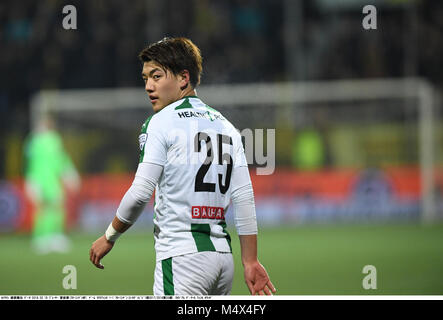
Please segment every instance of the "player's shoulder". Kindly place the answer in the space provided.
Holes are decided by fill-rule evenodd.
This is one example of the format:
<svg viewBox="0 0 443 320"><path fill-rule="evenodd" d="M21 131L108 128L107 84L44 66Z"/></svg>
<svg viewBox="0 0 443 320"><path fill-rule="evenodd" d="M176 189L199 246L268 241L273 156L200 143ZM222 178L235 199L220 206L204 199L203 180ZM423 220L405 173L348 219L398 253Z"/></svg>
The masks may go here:
<svg viewBox="0 0 443 320"><path fill-rule="evenodd" d="M155 114L151 114L153 115L148 116L143 123L142 127L141 128L141 133L146 133L153 117L155 116Z"/></svg>
<svg viewBox="0 0 443 320"><path fill-rule="evenodd" d="M196 96L189 96L182 100L181 100L179 104L174 107L174 109L178 114L180 118L200 118L208 120L212 122L221 122L224 124L229 124L229 121L217 110L213 107L207 104L200 98Z"/></svg>
<svg viewBox="0 0 443 320"><path fill-rule="evenodd" d="M225 130L234 135L239 136L238 131L231 122L222 115L222 113L207 104L197 96L188 96L172 103L156 113L149 116L144 122L141 131L142 133L146 133L150 131L163 132L167 133L170 130L174 128L177 120L190 119L196 119L201 118L221 123Z"/></svg>
<svg viewBox="0 0 443 320"><path fill-rule="evenodd" d="M158 132L163 130L161 129L167 129L168 121L169 116L167 114L167 110L163 109L156 113L152 114L145 119L141 128L141 133L146 133L153 130L157 131Z"/></svg>
<svg viewBox="0 0 443 320"><path fill-rule="evenodd" d="M200 107L201 109L205 110L205 114L207 118L211 121L215 121L216 120L223 126L224 130L230 134L232 136L240 137L240 134L236 127L232 124L230 120L225 117L222 113L211 105L209 105L204 102L200 99L196 97L199 100L196 100L195 105L196 107Z"/></svg>

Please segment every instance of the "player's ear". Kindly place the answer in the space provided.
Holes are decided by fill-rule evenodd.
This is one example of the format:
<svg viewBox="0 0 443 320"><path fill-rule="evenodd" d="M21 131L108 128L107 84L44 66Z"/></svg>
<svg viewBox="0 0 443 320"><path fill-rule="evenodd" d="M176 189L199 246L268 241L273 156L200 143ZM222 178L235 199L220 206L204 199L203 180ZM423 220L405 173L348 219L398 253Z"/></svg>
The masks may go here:
<svg viewBox="0 0 443 320"><path fill-rule="evenodd" d="M179 77L180 85L180 89L183 90L187 88L189 86L190 82L190 76L189 71L185 69L186 70L181 71L178 76Z"/></svg>

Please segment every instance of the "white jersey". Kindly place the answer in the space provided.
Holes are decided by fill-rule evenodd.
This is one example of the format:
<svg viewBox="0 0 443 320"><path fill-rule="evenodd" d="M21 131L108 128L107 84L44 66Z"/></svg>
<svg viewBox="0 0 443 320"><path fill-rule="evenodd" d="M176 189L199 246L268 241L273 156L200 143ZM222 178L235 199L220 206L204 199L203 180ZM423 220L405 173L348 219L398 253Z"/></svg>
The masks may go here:
<svg viewBox="0 0 443 320"><path fill-rule="evenodd" d="M231 190L230 185L233 168L247 165L240 134L229 121L224 118L219 112L208 106L195 96L188 96L167 106L147 119L143 126L139 137L140 149L140 162L157 164L164 167L155 190L154 215L154 236L157 261L180 255L204 251L232 252L229 235L226 229L225 215L231 199Z"/></svg>

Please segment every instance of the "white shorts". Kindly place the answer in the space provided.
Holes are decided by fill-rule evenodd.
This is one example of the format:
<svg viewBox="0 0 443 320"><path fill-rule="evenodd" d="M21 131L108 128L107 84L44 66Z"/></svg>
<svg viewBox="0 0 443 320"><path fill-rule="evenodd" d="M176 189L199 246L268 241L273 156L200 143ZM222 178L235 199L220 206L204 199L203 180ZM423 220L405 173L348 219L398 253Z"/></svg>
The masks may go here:
<svg viewBox="0 0 443 320"><path fill-rule="evenodd" d="M234 273L234 263L232 253L226 253L209 251L205 251L174 257L156 262L153 292L155 296L170 295L226 295L230 294Z"/></svg>

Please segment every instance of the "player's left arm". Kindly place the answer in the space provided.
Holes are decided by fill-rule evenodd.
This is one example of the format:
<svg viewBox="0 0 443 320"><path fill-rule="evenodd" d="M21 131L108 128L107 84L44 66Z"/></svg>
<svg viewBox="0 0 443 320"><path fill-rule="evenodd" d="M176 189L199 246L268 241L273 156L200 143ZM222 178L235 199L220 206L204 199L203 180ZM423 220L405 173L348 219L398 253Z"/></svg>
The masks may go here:
<svg viewBox="0 0 443 320"><path fill-rule="evenodd" d="M96 267L100 269L104 269L104 267L100 262L103 257L113 248L115 241L116 240L112 241L107 238L106 234L104 234L93 243L90 250L90 260ZM123 234L131 225L121 221L115 216L108 228L108 230L112 227L114 234Z"/></svg>
<svg viewBox="0 0 443 320"><path fill-rule="evenodd" d="M163 167L166 162L168 146L167 141L167 131L165 128L165 120L155 115L143 125L142 130L145 139L140 147L141 154L139 163L134 180L131 186L125 194L121 201L115 216L112 222L107 229L105 234L98 239L92 244L90 252L90 261L98 268L103 269L103 265L99 262L113 247L115 242L137 219L150 199L153 193L157 183L163 171Z"/></svg>
<svg viewBox="0 0 443 320"><path fill-rule="evenodd" d="M107 229L105 234L96 240L92 245L90 251L90 260L97 268L102 269L104 268L100 261L112 249L115 242L138 218L146 205L149 201L153 193L158 180L163 170L163 166L150 163L140 163L137 170L134 180L131 186L125 194L120 203L115 217Z"/></svg>

